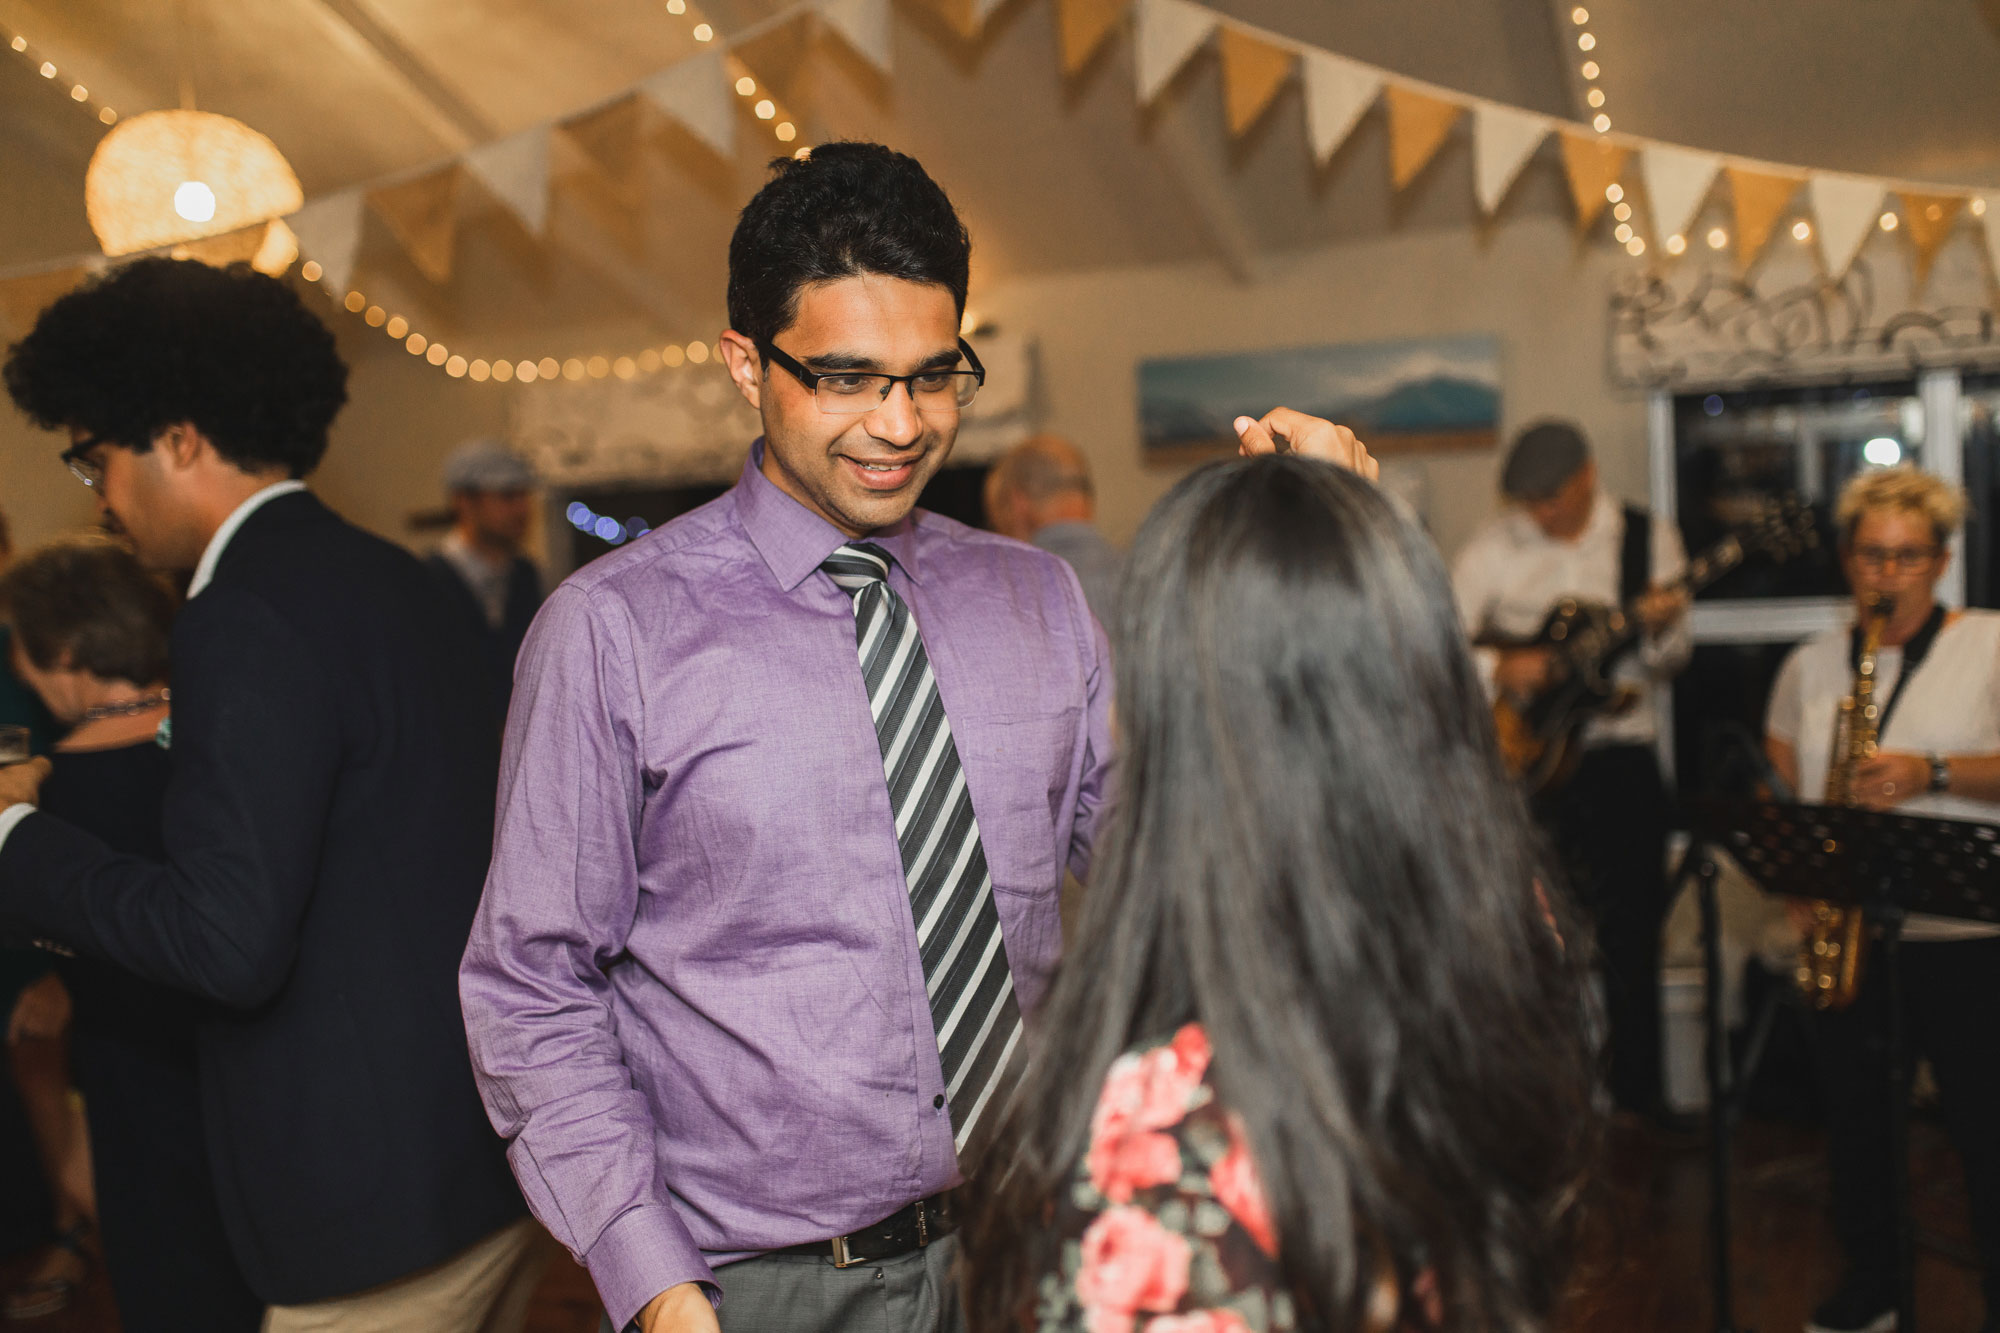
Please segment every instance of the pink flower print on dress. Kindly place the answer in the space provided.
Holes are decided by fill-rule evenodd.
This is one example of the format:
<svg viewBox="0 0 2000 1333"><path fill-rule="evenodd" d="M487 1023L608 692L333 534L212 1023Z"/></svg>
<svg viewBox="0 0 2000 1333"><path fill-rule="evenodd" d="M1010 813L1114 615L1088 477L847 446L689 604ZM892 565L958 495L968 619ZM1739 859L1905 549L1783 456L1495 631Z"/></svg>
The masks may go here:
<svg viewBox="0 0 2000 1333"><path fill-rule="evenodd" d="M1184 1025L1171 1043L1147 1052L1121 1056L1112 1064L1094 1114L1086 1165L1093 1185L1114 1203L1128 1202L1135 1190L1176 1182L1181 1171L1178 1150L1169 1136L1151 1133L1181 1123L1202 1083L1211 1053L1200 1025Z"/></svg>
<svg viewBox="0 0 2000 1333"><path fill-rule="evenodd" d="M1081 1265L1075 1283L1076 1299L1089 1317L1091 1333L1130 1333L1137 1312L1171 1312L1179 1303L1187 1289L1192 1253L1188 1240L1162 1226L1148 1213L1136 1207L1111 1207L1092 1222L1081 1239Z"/></svg>
<svg viewBox="0 0 2000 1333"><path fill-rule="evenodd" d="M1239 1122L1233 1114L1228 1117L1229 1146L1225 1154L1212 1168L1209 1183L1217 1199L1268 1256L1277 1257L1277 1241L1265 1193Z"/></svg>

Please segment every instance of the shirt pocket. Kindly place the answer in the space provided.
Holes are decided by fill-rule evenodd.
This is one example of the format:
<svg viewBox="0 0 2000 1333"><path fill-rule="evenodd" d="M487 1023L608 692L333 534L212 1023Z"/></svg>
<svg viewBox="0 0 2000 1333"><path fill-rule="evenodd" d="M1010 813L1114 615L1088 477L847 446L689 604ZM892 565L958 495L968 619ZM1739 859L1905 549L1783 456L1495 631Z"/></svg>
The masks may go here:
<svg viewBox="0 0 2000 1333"><path fill-rule="evenodd" d="M969 727L973 743L962 751L983 847L997 892L1040 898L1055 896L1061 888L1067 826L1063 808L1075 763L1082 708L1070 706L1053 711L985 716Z"/></svg>

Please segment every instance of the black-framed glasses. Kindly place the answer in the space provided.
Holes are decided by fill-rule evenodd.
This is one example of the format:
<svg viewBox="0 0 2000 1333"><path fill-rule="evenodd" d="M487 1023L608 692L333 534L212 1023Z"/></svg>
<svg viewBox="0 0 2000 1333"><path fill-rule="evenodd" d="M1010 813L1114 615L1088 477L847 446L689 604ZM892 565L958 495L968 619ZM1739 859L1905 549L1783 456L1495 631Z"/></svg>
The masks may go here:
<svg viewBox="0 0 2000 1333"><path fill-rule="evenodd" d="M104 478L105 470L102 461L86 456L93 450L111 442L97 436L90 436L73 444L59 455L60 459L77 479L88 487L97 488Z"/></svg>
<svg viewBox="0 0 2000 1333"><path fill-rule="evenodd" d="M898 383L905 385L914 406L921 412L956 412L972 403L987 374L970 345L961 337L957 345L971 369L954 368L923 370L906 375L853 371L814 372L773 344L759 339L757 344L762 354L814 393L820 410L835 415L860 415L875 411L888 397Z"/></svg>

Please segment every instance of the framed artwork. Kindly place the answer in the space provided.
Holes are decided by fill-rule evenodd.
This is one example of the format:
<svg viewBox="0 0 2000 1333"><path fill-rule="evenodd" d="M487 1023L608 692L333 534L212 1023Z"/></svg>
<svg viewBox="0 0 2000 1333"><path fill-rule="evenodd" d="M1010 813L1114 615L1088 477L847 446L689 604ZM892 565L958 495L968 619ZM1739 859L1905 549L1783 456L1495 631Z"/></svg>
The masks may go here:
<svg viewBox="0 0 2000 1333"><path fill-rule="evenodd" d="M1401 341L1321 346L1141 361L1138 372L1142 449L1145 456L1162 458L1235 451L1234 418L1285 406L1351 426L1375 454L1492 448L1496 443L1500 410L1499 339L1487 334Z"/></svg>

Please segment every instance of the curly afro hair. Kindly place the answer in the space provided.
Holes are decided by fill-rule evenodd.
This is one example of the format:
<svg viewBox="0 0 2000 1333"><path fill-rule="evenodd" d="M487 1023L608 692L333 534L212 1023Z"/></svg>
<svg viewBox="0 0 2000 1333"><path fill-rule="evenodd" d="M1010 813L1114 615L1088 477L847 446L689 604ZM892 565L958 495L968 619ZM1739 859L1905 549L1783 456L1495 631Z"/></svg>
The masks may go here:
<svg viewBox="0 0 2000 1333"><path fill-rule="evenodd" d="M249 472L280 466L296 479L311 472L326 451L329 426L346 400L346 371L329 330L304 306L290 285L239 264L222 270L196 261L147 258L124 265L57 300L42 314L29 336L12 347L3 370L7 390L24 413L44 429L73 429L139 451L148 450L157 432L182 421L192 422L224 459Z"/></svg>
<svg viewBox="0 0 2000 1333"><path fill-rule="evenodd" d="M816 146L806 158L781 157L772 162L773 177L743 209L729 248L728 312L733 329L757 342L770 342L796 319L800 288L865 273L946 287L962 316L969 282L970 237L947 196L915 159L876 143L839 141Z"/></svg>

